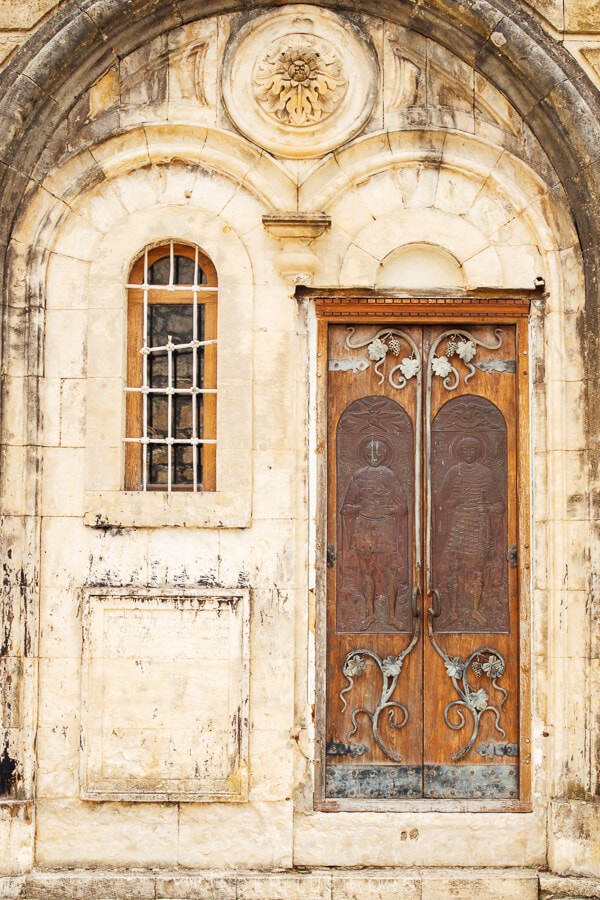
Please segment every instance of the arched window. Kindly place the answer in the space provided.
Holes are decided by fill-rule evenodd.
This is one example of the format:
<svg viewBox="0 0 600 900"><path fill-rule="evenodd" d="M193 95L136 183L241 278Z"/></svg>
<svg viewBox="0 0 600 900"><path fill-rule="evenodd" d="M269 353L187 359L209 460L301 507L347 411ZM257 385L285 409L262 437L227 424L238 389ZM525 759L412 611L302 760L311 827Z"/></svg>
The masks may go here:
<svg viewBox="0 0 600 900"><path fill-rule="evenodd" d="M171 241L156 247L146 248L132 267L128 286L128 308L125 490L202 491L216 490L216 364L217 280L215 267L197 246Z"/></svg>

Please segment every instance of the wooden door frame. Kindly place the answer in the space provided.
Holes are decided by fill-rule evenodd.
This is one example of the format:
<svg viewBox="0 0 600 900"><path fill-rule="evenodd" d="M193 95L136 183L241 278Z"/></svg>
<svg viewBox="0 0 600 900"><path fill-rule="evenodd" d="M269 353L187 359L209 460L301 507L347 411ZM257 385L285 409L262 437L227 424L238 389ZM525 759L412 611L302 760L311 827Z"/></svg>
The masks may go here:
<svg viewBox="0 0 600 900"><path fill-rule="evenodd" d="M319 811L356 811L525 812L532 811L531 696L530 496L529 402L530 394L528 324L531 301L543 297L543 286L532 290L424 291L399 292L364 289L309 288L303 286L296 289L296 297L313 303L317 318L317 351L316 444L318 451L316 489L316 615L315 690L316 744L314 806ZM327 651L326 618L327 579L326 566L327 540L327 494L328 330L330 324L380 324L399 323L426 324L445 323L449 318L456 322L512 324L516 326L517 390L518 425L517 430L517 488L519 625L520 685L519 745L520 755L519 800L458 799L362 800L327 798L325 793L326 729L326 663Z"/></svg>

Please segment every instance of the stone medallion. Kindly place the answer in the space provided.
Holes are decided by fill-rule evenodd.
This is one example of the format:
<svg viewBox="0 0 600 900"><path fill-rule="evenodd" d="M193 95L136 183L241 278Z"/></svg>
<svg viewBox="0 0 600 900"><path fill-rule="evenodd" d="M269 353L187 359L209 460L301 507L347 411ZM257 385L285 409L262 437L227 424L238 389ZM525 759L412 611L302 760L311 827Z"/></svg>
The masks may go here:
<svg viewBox="0 0 600 900"><path fill-rule="evenodd" d="M277 155L288 158L310 158L320 156L355 136L364 126L371 113L375 96L378 71L376 56L365 35L360 37L351 25L335 14L306 5L294 5L282 11L262 16L248 24L229 45L223 69L223 95L229 115L242 133L255 143Z"/></svg>

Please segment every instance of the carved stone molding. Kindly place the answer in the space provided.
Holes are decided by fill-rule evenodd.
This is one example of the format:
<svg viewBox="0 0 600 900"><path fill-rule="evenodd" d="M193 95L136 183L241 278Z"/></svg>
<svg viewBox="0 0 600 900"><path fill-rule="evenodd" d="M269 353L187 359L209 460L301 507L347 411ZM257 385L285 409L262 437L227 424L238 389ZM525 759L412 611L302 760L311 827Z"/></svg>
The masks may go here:
<svg viewBox="0 0 600 900"><path fill-rule="evenodd" d="M310 285L319 265L319 258L311 251L310 243L321 236L331 225L331 218L324 213L308 214L296 212L282 212L263 216L263 225L270 234L282 242L282 249L275 261L275 267L284 280L293 285Z"/></svg>
<svg viewBox="0 0 600 900"><path fill-rule="evenodd" d="M278 156L297 159L321 156L358 134L371 116L378 78L377 56L366 34L361 35L336 13L306 5L291 5L283 10L256 17L237 33L228 46L225 56L222 77L222 87L225 104L232 121L243 134L255 143Z"/></svg>

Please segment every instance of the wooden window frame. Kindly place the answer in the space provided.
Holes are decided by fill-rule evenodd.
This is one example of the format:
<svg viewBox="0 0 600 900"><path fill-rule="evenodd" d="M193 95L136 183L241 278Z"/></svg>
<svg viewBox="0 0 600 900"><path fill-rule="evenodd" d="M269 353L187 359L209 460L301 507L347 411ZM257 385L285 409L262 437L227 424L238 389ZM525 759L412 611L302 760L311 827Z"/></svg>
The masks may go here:
<svg viewBox="0 0 600 900"><path fill-rule="evenodd" d="M217 355L216 343L217 331L217 273L212 261L195 245L168 239L155 246L145 248L131 268L128 285L127 328L127 361L125 470L124 489L130 491L216 491L216 467ZM161 485L145 482L143 470L142 447L139 438L143 431L143 398L140 392L132 389L142 384L143 361L141 351L144 341L144 300L149 304L194 304L194 299L205 307L205 338L216 341L204 348L204 379L201 387L215 391L204 395L204 436L211 442L203 444L202 483ZM175 291L171 285L151 285L147 283L148 272L153 263L167 255L186 257L196 262L206 276L206 284L199 286L178 286Z"/></svg>
<svg viewBox="0 0 600 900"><path fill-rule="evenodd" d="M296 297L313 302L317 318L317 447L327 448L327 384L328 328L333 323L361 324L396 323L427 324L443 323L451 319L456 322L510 324L516 326L518 414L517 433L517 485L519 556L518 560L519 582L520 721L519 725L520 763L519 798L514 800L459 799L361 800L328 798L325 793L326 711L326 674L327 652L326 621L327 584L326 567L327 537L327 458L325 449L320 454L317 473L316 590L316 756L314 802L315 809L327 812L339 811L498 812L530 812L532 808L531 697L531 678L530 517L529 381L528 319L532 300L543 296L543 288L526 291L497 290L432 292L404 292L346 289L318 289L301 286L296 291Z"/></svg>

